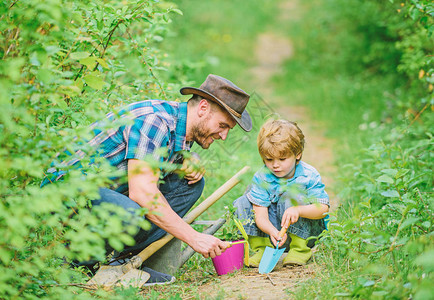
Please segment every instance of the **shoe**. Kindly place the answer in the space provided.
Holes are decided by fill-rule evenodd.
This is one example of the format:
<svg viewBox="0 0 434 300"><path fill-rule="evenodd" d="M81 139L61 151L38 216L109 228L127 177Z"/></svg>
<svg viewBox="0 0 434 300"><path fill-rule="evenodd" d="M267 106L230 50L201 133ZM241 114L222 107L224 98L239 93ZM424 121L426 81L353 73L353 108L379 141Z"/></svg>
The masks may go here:
<svg viewBox="0 0 434 300"><path fill-rule="evenodd" d="M305 265L309 260L312 256L312 250L307 245L307 241L295 235L290 233L289 235L291 239L290 246L290 250L289 250L287 255L284 259L283 262L283 266L290 265Z"/></svg>
<svg viewBox="0 0 434 300"><path fill-rule="evenodd" d="M143 271L146 272L150 275L150 277L147 282L143 285L143 287L148 286L159 285L163 285L173 283L176 279L176 278L170 275L156 271L147 267L142 266L144 267L139 268ZM108 263L110 264L108 265L115 266L122 265L128 262L129 261L128 257L127 259L114 259Z"/></svg>
<svg viewBox="0 0 434 300"><path fill-rule="evenodd" d="M150 278L149 279L143 286L144 287L156 285L162 285L169 284L175 282L176 278L173 276L163 273L154 270L147 267L142 267L140 269L150 274Z"/></svg>
<svg viewBox="0 0 434 300"><path fill-rule="evenodd" d="M97 261L90 261L80 262L76 260L69 262L65 259L63 265L68 266L73 269L78 269L90 278L94 276L98 270L99 268L99 262Z"/></svg>
<svg viewBox="0 0 434 300"><path fill-rule="evenodd" d="M114 259L110 260L107 264L111 266L115 266L122 265L126 263L131 259L127 258L112 258Z"/></svg>
<svg viewBox="0 0 434 300"><path fill-rule="evenodd" d="M250 236L248 236L248 242L250 246L250 247L255 253L253 256L249 257L248 265L245 266L249 267L259 267L260 262L267 246L272 247L273 247L268 237Z"/></svg>

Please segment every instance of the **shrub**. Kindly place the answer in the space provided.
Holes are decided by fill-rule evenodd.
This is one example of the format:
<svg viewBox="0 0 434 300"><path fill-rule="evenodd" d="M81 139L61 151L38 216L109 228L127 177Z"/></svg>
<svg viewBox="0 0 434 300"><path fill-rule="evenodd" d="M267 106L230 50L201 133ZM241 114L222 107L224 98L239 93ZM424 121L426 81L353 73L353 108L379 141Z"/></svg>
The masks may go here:
<svg viewBox="0 0 434 300"><path fill-rule="evenodd" d="M40 0L4 1L0 1L0 85L2 92L0 96L0 146L0 207L0 298L33 298L44 297L56 299L82 293L72 282L82 282L81 273L68 268L68 262L93 258L104 260L104 239L117 250L133 242L129 234L147 225L139 215L130 227L125 228L117 215L110 214L111 209L88 211L91 200L98 197L98 188L109 183L113 170L100 159L88 166L89 158L85 159L82 170L71 170L63 182L39 188L39 183L52 162L56 164L66 157L64 153L80 149L90 156L94 151L85 142L91 135L87 126L114 108L125 103L152 98L167 99L172 87L159 81L158 72L164 72L164 54L158 51L157 45L165 36L170 13L180 11L161 1L98 1Z"/></svg>

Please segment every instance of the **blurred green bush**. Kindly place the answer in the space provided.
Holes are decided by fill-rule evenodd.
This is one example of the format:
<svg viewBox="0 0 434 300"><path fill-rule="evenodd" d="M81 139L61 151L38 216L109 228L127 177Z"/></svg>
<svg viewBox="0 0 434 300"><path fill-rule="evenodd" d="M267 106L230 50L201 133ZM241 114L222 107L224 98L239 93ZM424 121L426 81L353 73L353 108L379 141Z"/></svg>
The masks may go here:
<svg viewBox="0 0 434 300"><path fill-rule="evenodd" d="M329 1L314 1L297 30L305 34L299 38L294 30L288 29L298 40L300 46L298 60L286 63L287 76L282 79L281 93L291 87L301 96L299 101L309 105L315 117L326 121L330 135L336 138L339 146L336 150L339 178L336 188L339 193L340 206L332 215L330 231L324 235L317 257L324 263L325 272L292 294L298 299L351 297L366 299L430 299L434 297L432 289L434 252L432 179L433 159L433 120L434 48L434 4L430 1L353 1L333 0Z"/></svg>
<svg viewBox="0 0 434 300"><path fill-rule="evenodd" d="M90 156L95 150L87 146L86 141L91 135L87 125L101 118L115 107L131 102L150 98L173 99L174 86L159 80L158 72L166 73L165 55L157 47L168 32L167 26L173 13L182 13L171 4L157 1L108 1L30 0L10 1L2 0L0 4L0 133L0 299L72 298L78 293L82 299L105 294L102 290L91 294L74 285L86 279L86 273L68 267L73 260L105 259L104 238L117 250L134 242L130 236L139 227L149 226L139 214L131 227L122 226L122 212L112 216L110 208L88 212L90 200L98 197L98 188L109 183L114 170L101 159L89 167L84 160L82 171L71 170L66 181L39 188L39 184L50 164L64 158L64 150L74 151L79 148Z"/></svg>

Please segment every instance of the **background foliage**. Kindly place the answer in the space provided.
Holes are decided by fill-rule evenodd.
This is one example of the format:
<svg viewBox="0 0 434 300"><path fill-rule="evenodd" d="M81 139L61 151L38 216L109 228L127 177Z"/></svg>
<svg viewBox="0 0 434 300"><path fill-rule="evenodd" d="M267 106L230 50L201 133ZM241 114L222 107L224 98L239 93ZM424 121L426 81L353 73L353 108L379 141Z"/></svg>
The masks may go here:
<svg viewBox="0 0 434 300"><path fill-rule="evenodd" d="M154 1L74 1L60 0L38 1L5 1L0 1L0 87L0 110L1 149L0 170L1 211L0 216L0 298L6 299L50 297L55 298L74 298L77 293L83 298L91 295L69 283L83 282L83 275L67 266L73 260L105 259L104 237L115 250L133 242L128 233L134 233L139 226L147 226L140 216L129 227L122 226L120 218L109 214L111 209L95 210L92 214L86 209L90 200L98 197L98 187L108 184L108 176L112 171L102 160L91 166L85 166L82 171L72 170L65 182L49 185L40 190L39 183L52 162L57 163L65 157L64 150L80 149L90 155L94 152L83 142L91 136L87 126L114 108L129 102L152 98L167 99L173 94L173 86L160 80L156 74L167 71L164 55L157 47L166 34L171 15L181 12L168 3Z"/></svg>
<svg viewBox="0 0 434 300"><path fill-rule="evenodd" d="M345 1L336 0L325 3L314 0L299 27L287 29L296 37L302 54L287 63L287 70L291 70L281 81L281 92L294 91L298 96L297 103L308 103L314 116L325 121L329 128L329 134L339 141L338 153L339 180L337 184L341 206L332 214L331 231L324 236L317 259L324 268L321 275L290 294L299 299L352 297L366 299L432 299L433 265L433 199L432 195L433 141L433 76L434 25L433 21L434 7L431 1L354 1L350 7ZM303 32L304 36L298 36L296 31Z"/></svg>

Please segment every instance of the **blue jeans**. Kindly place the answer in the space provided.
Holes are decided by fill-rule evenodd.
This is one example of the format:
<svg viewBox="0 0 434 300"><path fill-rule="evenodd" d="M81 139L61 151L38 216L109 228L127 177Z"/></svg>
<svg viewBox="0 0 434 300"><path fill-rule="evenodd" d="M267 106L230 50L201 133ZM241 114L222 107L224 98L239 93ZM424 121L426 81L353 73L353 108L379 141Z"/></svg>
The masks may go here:
<svg viewBox="0 0 434 300"><path fill-rule="evenodd" d="M164 179L164 183L160 185L159 189L166 199L171 207L180 217L184 216L201 196L204 186L205 181L203 178L198 182L189 186L187 182L184 178L180 178L177 174L169 174ZM136 242L133 246L125 248L120 255L124 255L128 253L135 254L139 252L153 242L163 237L166 233L165 231L151 222L151 228L147 230L140 229L138 233L133 237ZM105 203L110 203L122 207L127 211L133 212L140 207L138 204L126 196L113 190L105 188L100 188L100 199L92 201L94 207ZM109 253L113 250L110 246L106 246L107 253Z"/></svg>
<svg viewBox="0 0 434 300"><path fill-rule="evenodd" d="M267 237L269 236L263 232L256 226L253 207L247 197L244 195L239 198L232 203L236 209L237 216L242 222L247 235ZM318 236L325 228L324 219L314 220L300 217L297 222L293 224L289 227L287 232L291 233L301 238L306 239L312 236ZM286 198L284 193L279 199L279 201L271 204L268 208L269 221L279 230L281 229L281 223L282 217L286 209L293 206L290 200Z"/></svg>

